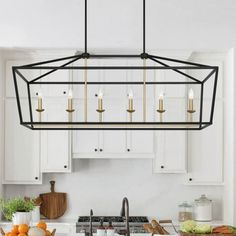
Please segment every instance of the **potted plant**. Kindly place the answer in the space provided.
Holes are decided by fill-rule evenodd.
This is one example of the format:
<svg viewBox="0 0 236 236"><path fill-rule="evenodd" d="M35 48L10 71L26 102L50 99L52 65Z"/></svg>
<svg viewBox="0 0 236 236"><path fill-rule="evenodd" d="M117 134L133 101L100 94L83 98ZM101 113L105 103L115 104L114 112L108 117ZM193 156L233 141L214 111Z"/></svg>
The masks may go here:
<svg viewBox="0 0 236 236"><path fill-rule="evenodd" d="M2 199L0 199L0 209L7 220L9 220L13 222L13 225L25 224L29 225L31 220L31 212L34 208L35 207L33 203L33 201L26 201L22 198L18 197L19 198L14 198L6 200Z"/></svg>

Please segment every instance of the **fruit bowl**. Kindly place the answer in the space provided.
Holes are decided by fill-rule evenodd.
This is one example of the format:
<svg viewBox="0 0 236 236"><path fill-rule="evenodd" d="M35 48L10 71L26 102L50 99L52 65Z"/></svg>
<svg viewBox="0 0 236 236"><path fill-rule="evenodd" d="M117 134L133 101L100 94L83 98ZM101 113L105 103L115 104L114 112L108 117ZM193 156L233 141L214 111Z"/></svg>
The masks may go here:
<svg viewBox="0 0 236 236"><path fill-rule="evenodd" d="M35 227L30 227L26 224L18 225L13 225L11 231L7 232L5 232L1 227L0 230L0 234L3 236L55 236L56 229L55 229L51 232L47 229L47 225L44 221L40 221Z"/></svg>

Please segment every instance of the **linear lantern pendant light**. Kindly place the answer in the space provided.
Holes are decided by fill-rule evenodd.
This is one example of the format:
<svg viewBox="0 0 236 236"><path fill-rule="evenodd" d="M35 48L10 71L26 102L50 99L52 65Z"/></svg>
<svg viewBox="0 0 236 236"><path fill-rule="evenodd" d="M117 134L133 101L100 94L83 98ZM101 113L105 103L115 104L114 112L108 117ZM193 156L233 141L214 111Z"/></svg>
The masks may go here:
<svg viewBox="0 0 236 236"><path fill-rule="evenodd" d="M213 124L218 72L218 67L158 56L146 52L145 31L145 0L143 0L143 50L141 54L90 54L87 49L87 0L85 0L85 37L84 52L72 56L20 66L13 66L13 75L19 116L21 124L33 130L200 130Z"/></svg>

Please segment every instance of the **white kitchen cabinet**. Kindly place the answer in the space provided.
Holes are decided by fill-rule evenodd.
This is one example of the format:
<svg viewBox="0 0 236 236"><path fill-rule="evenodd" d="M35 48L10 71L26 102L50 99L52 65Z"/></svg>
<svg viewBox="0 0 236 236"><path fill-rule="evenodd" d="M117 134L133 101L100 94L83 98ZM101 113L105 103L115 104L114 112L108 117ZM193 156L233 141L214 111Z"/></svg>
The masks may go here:
<svg viewBox="0 0 236 236"><path fill-rule="evenodd" d="M41 152L41 166L42 172L71 172L71 131L65 130L66 131L60 130L55 131L49 130L50 131L42 130L41 133L41 146L40 144ZM55 98L50 99L48 98L44 106L45 110L42 117L42 121L51 121L59 119L65 120L68 119L68 114L62 107L66 107L66 99L53 99Z"/></svg>
<svg viewBox="0 0 236 236"><path fill-rule="evenodd" d="M219 65L219 73L216 97L216 100L214 116L213 125L208 127L200 132L194 131L188 131L188 173L185 177L185 183L192 185L220 185L224 183L223 174L224 159L223 154L223 148L224 144L223 137L224 134L223 129L223 113L224 115L223 87L224 55L215 53L194 53L191 58L192 61L196 61L200 63L206 64ZM209 99L208 101L208 96L206 96L203 106L209 110L211 104ZM211 94L212 90L211 91L207 85L204 89L206 91L206 95ZM203 118L208 118L210 114L203 114Z"/></svg>
<svg viewBox="0 0 236 236"><path fill-rule="evenodd" d="M99 133L98 131L88 130L74 130L76 131L72 131L73 142L72 149L73 157L76 158L82 158L91 157L91 155L96 154L98 153L100 148L99 145ZM89 99L88 102L88 121L93 121L93 122L98 120L98 115L96 111L97 102L96 99ZM84 103L82 99L80 100L76 100L75 103L75 112L73 113L74 119L74 120L79 121L84 121Z"/></svg>
<svg viewBox="0 0 236 236"><path fill-rule="evenodd" d="M187 149L186 140L186 132L184 131L157 131L155 134L155 139L154 143L156 144L155 149L156 147L155 154L155 158L153 161L153 172L156 173L186 173L186 153Z"/></svg>
<svg viewBox="0 0 236 236"><path fill-rule="evenodd" d="M73 157L76 158L151 158L154 156L153 139L153 131L127 131L123 130L115 131L110 130L90 131L83 131L79 130L77 131L73 131ZM126 110L127 108L127 99L122 100L117 98L109 99L106 100L106 94L104 94L104 109L106 110L103 114L103 121L125 121L127 114ZM88 116L88 121L98 121L98 113L96 112L97 106L97 98L93 99L89 99L88 102L89 111ZM77 102L75 114L75 119L81 121L79 120L83 120L83 101L81 100ZM147 140L147 143L144 144L143 140ZM142 112L138 111L140 114L142 118ZM134 116L134 122L136 119Z"/></svg>
<svg viewBox="0 0 236 236"><path fill-rule="evenodd" d="M15 99L6 99L5 104L5 153L4 157L3 180L3 184L42 184L42 177L40 171L40 135L39 131L32 131L24 126L20 125L18 113ZM24 111L24 103L29 102L23 99L22 98L23 113Z"/></svg>
<svg viewBox="0 0 236 236"><path fill-rule="evenodd" d="M188 173L186 177L186 184L199 185L212 185L223 184L223 101L217 100L216 103L214 118L214 125L208 127L200 132L188 131Z"/></svg>

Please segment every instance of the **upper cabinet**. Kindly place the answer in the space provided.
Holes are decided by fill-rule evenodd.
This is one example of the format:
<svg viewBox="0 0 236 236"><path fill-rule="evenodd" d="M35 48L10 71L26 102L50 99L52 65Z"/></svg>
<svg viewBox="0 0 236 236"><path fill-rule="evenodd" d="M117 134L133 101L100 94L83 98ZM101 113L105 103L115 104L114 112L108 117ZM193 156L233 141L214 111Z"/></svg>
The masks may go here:
<svg viewBox="0 0 236 236"><path fill-rule="evenodd" d="M223 174L224 158L223 153L224 141L223 139L224 135L223 126L224 122L223 118L224 112L223 76L224 66L224 58L222 54L212 53L196 53L192 55L192 60L201 63L210 64L219 66L219 73L217 89L216 100L214 115L213 125L205 129L200 132L194 131L189 131L188 134L188 174L186 175L185 182L186 184L195 185L220 185L224 183ZM204 106L210 107L210 101L206 99L203 105ZM212 91L208 91L209 94Z"/></svg>
<svg viewBox="0 0 236 236"><path fill-rule="evenodd" d="M186 166L187 148L186 144L187 139L186 132L184 131L158 131L155 135L155 149L156 156L153 162L153 169L154 173L186 173Z"/></svg>
<svg viewBox="0 0 236 236"><path fill-rule="evenodd" d="M43 130L40 132L41 136L41 146L40 144L41 152L41 166L42 172L71 172L71 131L63 130L54 131L50 130ZM44 105L45 113L46 114L42 114L42 121L50 121L60 119L66 120L68 115L64 112L62 112L61 106L63 99L60 104L57 99L52 98L48 98ZM66 109L66 104L64 104L65 109Z"/></svg>
<svg viewBox="0 0 236 236"><path fill-rule="evenodd" d="M213 125L201 131L143 131L121 130L117 131L109 130L98 131L94 130L54 131L32 131L20 125L15 98L15 92L12 73L12 66L28 64L41 59L13 59L6 60L5 69L5 149L3 182L7 184L38 184L42 182L41 172L72 172L71 158L153 158L153 173L177 173L184 174L185 184L196 185L223 184L223 113L224 109L223 92L223 59L221 54L207 53L194 53L190 56L187 52L184 56L176 55L174 57L201 63L220 66L214 120ZM94 122L99 121L98 106L98 95L100 90L103 94L103 106L105 110L102 116L104 122L113 121L131 121L127 111L128 105L128 96L131 90L133 94L133 103L135 111L132 115L132 122L143 122L143 109L146 108L146 121L171 121L176 120L181 121L186 118L186 97L189 89L180 84L168 86L163 84L151 85L147 84L146 103L144 107L142 82L139 86L130 85L94 84L88 86L87 95L88 114L87 121ZM32 92L33 116L34 120L51 121L68 121L67 107L69 86L61 84L59 85L34 85ZM87 70L87 81L132 81L143 81L143 71L139 70ZM83 84L72 85L73 93L74 112L71 119L78 121L84 121L85 103L84 99L85 93ZM51 74L45 78L49 81L84 81L84 70L72 71L63 70ZM147 81L178 80L180 75L171 71L155 71L147 70ZM89 58L88 65L137 65L132 59L122 60L116 59L102 60L96 61ZM25 109L28 102L28 95L24 81L19 79L18 84L21 95L22 112L29 114L29 110ZM37 95L40 91L43 96L43 106L45 110L40 116L35 110L37 106ZM157 112L158 106L158 99L161 93L164 93L164 108L166 112L161 115ZM33 79L48 72L44 70L38 71L25 71L25 76ZM206 95L203 106L210 107L210 101ZM73 65L84 65L84 60L80 60ZM206 85L206 94L211 93ZM196 96L196 104L200 99ZM140 59L138 66L143 64ZM198 113L193 115L198 117Z"/></svg>
<svg viewBox="0 0 236 236"><path fill-rule="evenodd" d="M216 103L214 119L214 125L211 126L205 129L200 132L188 132L188 174L186 177L186 184L199 185L223 184L223 101L217 101Z"/></svg>
<svg viewBox="0 0 236 236"><path fill-rule="evenodd" d="M29 129L20 125L19 120L16 103L15 99L9 99L5 101L5 149L3 175L3 184L38 184L42 183L42 178L40 170L40 134L38 130L33 132ZM22 102L23 104L28 101L24 100Z"/></svg>
<svg viewBox="0 0 236 236"><path fill-rule="evenodd" d="M153 131L124 131L126 130L112 131L107 130L101 131L73 131L73 157L76 158L150 158L154 157L153 135ZM127 112L128 104L128 93L132 90L134 97L134 106L133 121L143 121L143 113L142 86L136 87L128 85L110 85L94 85L88 86L88 121L97 122L99 121L99 115L96 110L98 105L98 95L100 90L103 94L103 106L105 111L102 115L104 122L113 122L118 121L123 122L125 121L129 122L129 117ZM119 70L115 71L111 70L102 70L95 73L93 70L88 72L88 81L132 81L136 81L142 79L142 72L138 71L125 71ZM79 86L73 89L78 97L75 100L75 106L74 119L80 121L84 121L84 93L83 88ZM153 91L149 89L147 90L151 93L147 93L147 119L153 120L153 114L154 105L150 99L153 95ZM124 64L124 60L111 60L107 61L100 61L99 63L111 65L119 65ZM83 74L79 72L73 74L73 80L80 80L83 78ZM88 65L93 65L93 60L88 60ZM154 74L152 73L148 78L153 79ZM125 60L125 64L131 63L131 59L129 62ZM147 143L143 144L143 140L147 140Z"/></svg>

